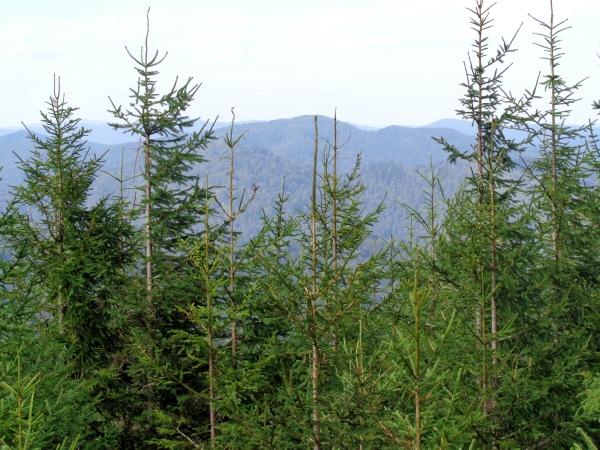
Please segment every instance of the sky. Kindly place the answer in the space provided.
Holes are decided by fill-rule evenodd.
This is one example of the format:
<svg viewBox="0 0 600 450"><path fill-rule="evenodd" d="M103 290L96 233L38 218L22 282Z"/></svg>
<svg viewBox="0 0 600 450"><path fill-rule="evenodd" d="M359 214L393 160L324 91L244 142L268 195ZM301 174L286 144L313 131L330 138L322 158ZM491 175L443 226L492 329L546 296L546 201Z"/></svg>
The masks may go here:
<svg viewBox="0 0 600 450"><path fill-rule="evenodd" d="M189 114L208 120L230 121L233 106L238 120L271 120L309 114L333 115L336 107L339 120L370 126L424 125L443 118L455 118L465 79L464 64L476 35L468 23L475 0L359 0L217 0L142 0L0 0L0 127L39 122L39 112L53 91L53 74L61 77L61 88L71 106L80 108L79 117L90 120L109 121L110 98L117 104L128 104L129 88L136 86L137 74L125 48L138 55L146 35L146 12L150 6L149 49L169 54L159 68L158 92L168 91L177 75L181 81L190 77L202 84ZM600 97L600 3L596 0L554 0L555 20L572 27L562 34L564 56L558 71L570 85L584 79L570 122L579 124L597 116L589 104ZM490 49L494 51L503 37L509 41L523 22L514 44L519 51L508 56L507 63L513 63L505 76L505 87L516 95L535 87L537 75L549 72L542 49L533 44L543 42L536 34L544 31L528 14L547 22L550 18L550 0L499 0L491 10L494 26L489 32Z"/></svg>

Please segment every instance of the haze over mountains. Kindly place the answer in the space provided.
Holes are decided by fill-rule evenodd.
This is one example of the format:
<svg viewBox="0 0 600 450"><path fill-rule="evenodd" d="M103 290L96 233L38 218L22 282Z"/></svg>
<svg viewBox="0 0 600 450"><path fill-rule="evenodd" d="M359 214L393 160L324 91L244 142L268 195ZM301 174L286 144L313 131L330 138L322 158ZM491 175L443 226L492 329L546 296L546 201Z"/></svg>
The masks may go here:
<svg viewBox="0 0 600 450"><path fill-rule="evenodd" d="M386 208L374 230L373 238L394 236L406 237L409 222L406 211L399 203L404 203L421 210L426 183L418 172L430 173L430 165L444 177L443 185L447 195L453 194L468 170L465 165L451 165L446 162L447 155L431 137L442 137L462 150L469 150L475 136L465 134L471 129L471 124L462 120L445 119L423 127L391 126L379 129L370 129L338 121L339 144L345 143L340 152L340 166L342 172L351 170L357 155L361 155L361 179L367 189L363 198L366 209L371 210L382 201ZM291 196L287 205L288 211L301 210L308 204L314 146L314 120L312 115L264 122L252 121L236 123L233 132L235 138L244 132L244 137L236 148L235 182L240 196L244 189L251 191L254 184L260 187L255 200L238 222L241 229L251 236L260 229L262 212L269 214L285 180L285 189ZM98 122L82 121L81 125L93 130L87 139L91 154L104 155L104 171L98 177L94 185L94 198L118 194L120 185L115 178L122 178L129 197L134 201L137 197L133 188L137 183L134 177L141 172L137 158L137 143L131 141L131 137ZM0 201L4 204L10 197L11 187L23 182L23 174L18 165L19 158L26 161L33 147L24 130L0 129L0 166L4 167L0 174ZM207 162L195 168L195 172L214 186L226 186L229 161L224 159L229 153L221 138L230 130L230 123L220 122L215 127L216 140L211 143L205 154ZM320 151L333 141L333 118L318 116ZM28 128L36 134L44 131L38 124ZM222 187L218 193L222 200L226 197Z"/></svg>
<svg viewBox="0 0 600 450"><path fill-rule="evenodd" d="M105 122L92 120L83 119L80 124L86 128L93 130L87 139L94 143L111 145L132 141L127 136L120 131L116 131ZM420 127L404 127L407 128L444 128L452 129L466 135L470 135L474 134L472 123L464 120L454 119L443 119L436 122ZM9 134L24 130L24 125L16 125L14 126L0 128L0 137ZM383 128L374 127L346 122L340 122L362 131L376 131ZM261 123L265 124L273 122L279 122L278 120L272 121L249 120L236 122L239 125L244 125ZM215 129L230 127L230 122L221 118L214 126ZM39 133L43 133L43 129L40 123L26 125L30 130ZM279 119L283 121L297 119L296 117L291 119ZM201 119L197 125L204 125L204 123ZM194 127L198 130L199 126ZM313 117L311 116L302 116L305 117Z"/></svg>

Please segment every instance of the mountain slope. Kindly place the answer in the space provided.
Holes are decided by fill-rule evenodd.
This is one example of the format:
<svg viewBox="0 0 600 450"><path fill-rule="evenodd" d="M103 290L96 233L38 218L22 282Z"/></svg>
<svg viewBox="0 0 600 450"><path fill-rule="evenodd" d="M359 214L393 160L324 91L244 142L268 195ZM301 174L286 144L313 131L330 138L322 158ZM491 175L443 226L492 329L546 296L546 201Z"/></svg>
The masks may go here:
<svg viewBox="0 0 600 450"><path fill-rule="evenodd" d="M430 137L432 131L402 127L389 127L375 131L365 131L344 123L337 123L341 143L351 138L340 152L342 171L347 170L353 165L357 153L362 150L362 181L367 189L363 198L366 209L370 210L383 201L386 208L374 230L374 236L388 237L392 235L405 238L408 221L406 213L399 203L406 203L417 209L421 207L425 185L417 170L428 171L429 162L433 159L434 167L447 176L444 183L447 193L452 193L463 178L466 168L460 165L450 165L445 162L445 154ZM298 118L236 125L234 135L248 130L237 148L235 179L239 197L244 189L250 192L255 184L260 186L255 200L237 222L247 239L260 230L262 213L269 215L285 180L286 193L292 194L286 206L289 212L304 210L309 200L312 161L314 148L314 125L312 115ZM104 196L118 195L121 186L117 179L123 178L126 195L135 202L140 196L132 187L141 183L133 177L141 172L139 155L136 143L109 145L88 143L90 154L104 155L103 171L94 182L91 203ZM0 137L0 165L5 167L0 173L0 201L3 205L10 197L11 186L19 185L24 178L17 161L29 158L32 146L26 137L26 132L21 131ZM203 179L207 176L211 186L225 186L228 179L228 151L221 138L213 141L205 153L207 162L196 167L194 171ZM332 138L333 119L319 117L320 149ZM472 139L450 130L442 130L448 138L468 146ZM217 192L222 202L226 200L226 190L218 187ZM217 129L217 135L224 135L228 129Z"/></svg>
<svg viewBox="0 0 600 450"><path fill-rule="evenodd" d="M431 159L442 162L447 156L430 136L444 136L449 142L467 150L474 141L473 137L466 136L454 130L446 129L431 129L391 126L374 131L361 130L352 125L338 121L339 143L347 142L343 151L346 156L351 159L361 151L364 163L392 161L409 166L429 163ZM268 149L275 154L294 159L302 163L309 163L312 159L314 144L314 116L302 116L293 118L234 126L234 136L246 131L244 143L249 146ZM333 119L323 116L318 116L320 144L321 149L327 141L332 142L333 134ZM228 129L220 129L216 134L223 135Z"/></svg>

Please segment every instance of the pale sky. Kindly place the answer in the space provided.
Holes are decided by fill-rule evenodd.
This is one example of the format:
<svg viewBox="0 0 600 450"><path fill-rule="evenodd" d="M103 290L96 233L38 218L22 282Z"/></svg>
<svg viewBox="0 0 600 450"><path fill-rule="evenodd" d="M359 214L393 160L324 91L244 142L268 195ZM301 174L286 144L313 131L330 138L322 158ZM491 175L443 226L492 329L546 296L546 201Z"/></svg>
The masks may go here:
<svg viewBox="0 0 600 450"><path fill-rule="evenodd" d="M39 112L52 92L53 73L61 76L63 90L70 105L81 107L79 117L95 120L110 120L108 95L121 105L128 102L128 88L135 86L137 76L124 47L137 54L145 38L147 6L151 6L149 48L170 52L160 69L159 92L168 89L176 75L203 83L190 114L210 119L219 114L226 121L233 106L239 120L267 120L313 114L332 116L336 106L340 120L378 127L394 124L422 125L455 115L464 79L463 63L476 34L470 30L468 7L474 7L475 0L361 0L248 0L244 1L158 0L0 0L0 127L39 122ZM559 71L570 84L586 77L571 123L596 117L589 104L600 97L600 27L600 2L596 0L553 0L556 20L567 18L571 28L563 34L564 57ZM502 35L509 40L521 22L525 22L515 42L519 51L507 59L515 64L508 73L505 86L516 93L533 87L538 72L547 73L547 62L539 59L544 53L532 43L542 41L532 33L542 31L527 14L549 21L549 0L499 0L491 12L495 20L489 42L494 51Z"/></svg>

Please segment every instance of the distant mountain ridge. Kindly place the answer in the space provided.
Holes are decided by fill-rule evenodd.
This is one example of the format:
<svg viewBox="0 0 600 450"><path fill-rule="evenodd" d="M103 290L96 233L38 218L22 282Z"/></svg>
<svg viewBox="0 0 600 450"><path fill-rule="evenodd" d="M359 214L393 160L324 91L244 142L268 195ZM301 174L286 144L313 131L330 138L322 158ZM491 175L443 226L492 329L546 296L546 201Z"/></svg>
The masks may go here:
<svg viewBox="0 0 600 450"><path fill-rule="evenodd" d="M118 130L114 130L106 122L87 119L82 119L80 124L86 128L93 130L89 137L90 142L109 145L131 142L127 135ZM470 123L467 121L455 119L442 119L434 123L422 126L406 126L406 128L449 128L467 135L473 134ZM22 124L17 126L0 127L0 137L9 134L25 129ZM354 127L359 130L366 131L377 131L386 127L377 127L364 125L348 122L341 122ZM37 133L43 133L43 129L41 123L27 124L28 129ZM230 126L230 120L221 119L215 124L214 129L218 129L225 128ZM258 120L236 121L238 125L273 122L273 120L269 121ZM200 124L207 123L201 119L195 129L198 129ZM293 120L296 118L288 118L275 120ZM209 126L213 122L209 122Z"/></svg>
<svg viewBox="0 0 600 450"><path fill-rule="evenodd" d="M466 120L447 118L446 119L442 119L432 123L422 126L422 128L445 128L452 129L466 135L476 135L476 128L472 122Z"/></svg>
<svg viewBox="0 0 600 450"><path fill-rule="evenodd" d="M345 159L353 160L360 151L364 162L376 162L393 161L409 166L417 164L427 164L430 160L439 161L446 159L446 154L430 136L443 136L450 142L460 148L468 149L474 139L452 129L436 128L390 126L379 129L355 125L338 121L339 143L347 142L341 152ZM243 121L235 124L234 131L235 136L245 133L244 144L253 147L267 149L275 154L287 157L302 163L312 162L314 142L314 116L306 116L268 121ZM112 129L108 124L90 123L82 120L80 125L93 131L87 136L88 142L101 145L129 144L132 140L131 136ZM321 149L326 142L333 142L333 119L325 116L318 116ZM215 134L220 137L229 132L230 122L223 121L215 124ZM38 123L28 127L33 133L43 133L43 129ZM0 137L6 137L14 133L14 129L0 129ZM198 123L194 129L198 130L205 123Z"/></svg>
<svg viewBox="0 0 600 450"><path fill-rule="evenodd" d="M391 126L376 130L368 131L338 120L337 126L338 136L338 145L344 145L339 154L349 163L358 153L362 153L362 159L364 163L392 161L408 166L427 164L432 160L436 162L445 160L447 155L431 136L442 136L457 147L468 149L473 142L473 138L453 130L445 129L434 129ZM314 148L314 116L306 116L240 125L236 124L233 135L237 136L245 132L243 143L247 146L266 149L278 155L293 159L303 164L312 162ZM325 116L318 116L319 140L320 150L328 143L333 143L333 119ZM217 130L217 135L223 135L230 130L223 128Z"/></svg>
<svg viewBox="0 0 600 450"><path fill-rule="evenodd" d="M466 172L466 166L448 164L446 154L430 136L443 136L461 148L468 149L474 140L454 130L417 128L395 126L369 131L338 121L341 172L349 170L354 163L357 154L362 151L361 178L367 189L363 197L365 208L371 210L383 200L386 208L374 230L373 238L395 236L401 238L406 236L406 228L409 223L406 212L398 203L407 203L418 210L422 205L425 183L417 171L428 172L430 162L445 175L444 186L447 194L453 193ZM264 122L249 122L236 124L233 131L235 137L245 133L236 150L235 182L240 191L251 190L254 184L260 186L256 199L239 221L240 229L249 237L259 230L263 211L268 215L285 181L286 192L292 194L286 208L290 212L304 209L308 203L314 147L314 116L302 116L295 118ZM112 177L124 177L128 196L135 201L135 190L129 189L139 184L133 177L141 172L137 142L109 144L93 142L93 133L89 138L90 154L103 155L104 165L93 186L92 202L103 196L119 194L119 183ZM0 174L0 204L5 205L10 196L11 186L18 186L25 177L19 167L19 159L28 160L33 146L27 138L27 131L21 130L0 137L0 166L4 167ZM203 154L208 161L193 169L202 179L207 175L211 186L226 186L228 177L228 151L221 138L231 130L224 126L215 129L217 137ZM333 118L318 116L320 161L325 147L333 141ZM226 194L221 188L216 188L222 200ZM36 134L40 128L29 127Z"/></svg>
<svg viewBox="0 0 600 450"><path fill-rule="evenodd" d="M406 204L418 210L423 207L423 194L426 184L419 173L430 174L430 165L444 177L443 185L446 196L452 195L468 173L468 166L464 164L451 165L447 161L447 154L432 137L442 137L462 151L471 151L476 136L464 134L456 129L470 130L471 124L453 119L446 119L421 127L390 126L379 129L361 129L354 125L337 121L338 144L341 148L338 164L341 174L350 170L360 152L362 179L367 189L363 197L365 209L372 209L382 201L386 208L374 229L373 239L392 235L406 239L409 220L406 210L399 204ZM306 116L268 121L248 121L236 123L233 130L234 138L245 133L236 150L235 182L240 191L251 190L254 184L260 186L256 199L239 221L240 229L249 237L259 230L263 213L268 215L285 181L286 192L292 194L286 208L291 212L304 209L308 203L314 147L314 116ZM94 129L88 137L89 153L104 157L103 169L94 183L90 202L104 196L116 195L119 191L119 183L113 178L122 176L127 194L132 201L140 197L132 187L140 184L133 176L141 173L138 142L131 142L131 137L112 130L107 124L82 122L82 126ZM25 130L13 131L0 137L0 179L0 205L4 205L10 197L11 186L18 186L25 176L19 167L19 159L27 161L33 148ZM215 126L215 139L203 153L207 161L192 169L203 180L207 175L210 186L225 186L228 181L228 151L222 138L230 129L230 122L222 121ZM333 118L318 115L320 163L327 145L333 143ZM35 134L43 130L38 124L28 128ZM215 188L221 199L226 198L223 188Z"/></svg>
<svg viewBox="0 0 600 450"><path fill-rule="evenodd" d="M450 118L445 118L422 126L413 126L393 125L385 127L376 127L357 124L349 122L338 121L341 127L353 127L352 129L360 131L375 132L390 128L397 127L404 129L425 130L429 133L438 136L442 133L448 133L434 130L452 130L467 136L476 136L476 126L471 122L466 120ZM112 129L106 122L85 119L80 122L81 126L92 130L87 139L91 142L107 145L112 145L128 143L132 141L131 136L123 133L119 130ZM235 124L241 127L253 128L260 124L259 129L269 129L273 123L277 126L286 122L306 121L306 117L312 120L312 116L298 116L300 117L278 119L269 121L255 120L240 121ZM23 125L0 128L0 137L24 130ZM221 119L213 125L215 130L220 130L224 132L230 127L231 121ZM44 133L40 122L26 126L32 131L38 133ZM207 127L212 126L212 121L199 120L193 130L199 130L205 123ZM522 138L524 134L508 130L507 135L512 138ZM333 120L325 116L319 116L320 120ZM600 134L600 129L594 128L595 134Z"/></svg>

